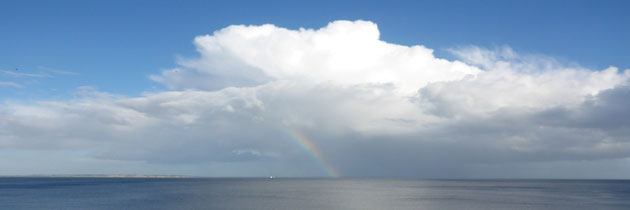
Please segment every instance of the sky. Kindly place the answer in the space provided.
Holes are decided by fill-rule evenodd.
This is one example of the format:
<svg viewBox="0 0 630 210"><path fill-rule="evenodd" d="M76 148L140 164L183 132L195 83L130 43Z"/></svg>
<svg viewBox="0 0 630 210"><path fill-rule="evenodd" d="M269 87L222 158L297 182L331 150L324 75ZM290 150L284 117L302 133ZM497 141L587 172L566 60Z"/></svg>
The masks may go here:
<svg viewBox="0 0 630 210"><path fill-rule="evenodd" d="M630 3L623 1L241 1L24 1L1 0L0 9L0 175L51 174L148 174L223 177L378 177L423 178L629 178L630 170L630 56L628 52L630 32Z"/></svg>

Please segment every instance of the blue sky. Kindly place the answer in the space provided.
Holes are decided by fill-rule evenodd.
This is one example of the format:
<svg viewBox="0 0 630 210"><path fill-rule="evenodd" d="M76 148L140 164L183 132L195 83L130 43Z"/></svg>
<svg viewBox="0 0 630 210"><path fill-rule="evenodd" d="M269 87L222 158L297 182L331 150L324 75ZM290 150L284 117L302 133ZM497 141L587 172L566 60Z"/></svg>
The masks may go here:
<svg viewBox="0 0 630 210"><path fill-rule="evenodd" d="M193 56L196 52L190 40L197 35L210 34L214 31L235 24L256 25L269 23L288 28L319 28L334 20L368 20L379 24L382 40L393 43L407 45L424 45L435 50L438 57L452 58L444 49L461 46L474 45L492 48L497 46L508 45L517 51L549 55L595 69L603 69L611 65L623 68L630 67L630 56L627 52L630 37L628 5L626 1L385 1L143 1L20 1L5 0L0 3L0 24L3 29L0 45L0 68L9 70L17 68L22 72L38 73L48 68L79 73L74 76L57 76L53 79L14 79L2 74L4 80L24 83L25 89L0 89L1 96L35 99L42 97L64 98L78 86L94 86L101 90L130 95L163 87L147 79L149 75L175 66L176 55Z"/></svg>
<svg viewBox="0 0 630 210"><path fill-rule="evenodd" d="M204 176L236 176L490 178L628 178L630 161L630 53L630 18L628 1L234 1L25 1L1 0L0 11L0 174L174 174Z"/></svg>

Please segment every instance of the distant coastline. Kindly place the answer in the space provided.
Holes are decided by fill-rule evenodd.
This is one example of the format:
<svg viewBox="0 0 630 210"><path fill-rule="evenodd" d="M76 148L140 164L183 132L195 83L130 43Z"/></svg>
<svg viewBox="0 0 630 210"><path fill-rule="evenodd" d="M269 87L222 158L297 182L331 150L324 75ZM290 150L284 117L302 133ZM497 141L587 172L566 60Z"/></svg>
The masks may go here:
<svg viewBox="0 0 630 210"><path fill-rule="evenodd" d="M124 174L110 175L90 174L81 174L77 175L0 175L0 178L188 178L188 176L176 175L144 175Z"/></svg>

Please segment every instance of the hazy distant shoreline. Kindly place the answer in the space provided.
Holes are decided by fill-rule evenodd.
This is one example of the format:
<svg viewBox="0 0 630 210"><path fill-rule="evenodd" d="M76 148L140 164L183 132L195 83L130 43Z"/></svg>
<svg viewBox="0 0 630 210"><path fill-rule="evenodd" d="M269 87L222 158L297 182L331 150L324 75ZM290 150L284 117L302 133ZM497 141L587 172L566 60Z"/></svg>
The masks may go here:
<svg viewBox="0 0 630 210"><path fill-rule="evenodd" d="M0 178L188 178L188 176L176 175L0 175Z"/></svg>

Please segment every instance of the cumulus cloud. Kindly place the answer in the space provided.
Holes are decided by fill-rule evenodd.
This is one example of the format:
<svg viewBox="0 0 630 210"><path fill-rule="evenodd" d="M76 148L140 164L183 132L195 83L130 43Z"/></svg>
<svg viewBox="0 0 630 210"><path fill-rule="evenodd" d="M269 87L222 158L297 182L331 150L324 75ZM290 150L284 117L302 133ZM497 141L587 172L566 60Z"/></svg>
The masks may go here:
<svg viewBox="0 0 630 210"><path fill-rule="evenodd" d="M200 55L199 59L185 59L180 61L181 67L163 72L150 78L174 89L215 89L230 86L239 87L263 84L272 81L285 80L316 83L327 82L340 85L379 84L390 83L397 86L397 90L406 93L413 92L430 82L459 80L466 76L477 74L480 70L460 62L434 58L432 50L422 46L404 46L392 44L379 40L380 33L375 23L364 21L336 21L323 28L317 30L311 29L289 30L271 25L253 26L231 26L216 32L212 35L195 37L195 44Z"/></svg>
<svg viewBox="0 0 630 210"><path fill-rule="evenodd" d="M227 164L225 171L247 165L249 174L280 174L304 176L322 175L314 161L287 136L288 130L300 131L317 145L330 164L344 176L429 176L440 177L478 175L480 169L495 164L547 163L558 161L622 160L630 157L629 118L626 108L630 105L629 72L613 67L601 70L587 69L574 64L567 65L545 56L521 55L507 47L491 50L473 47L450 50L460 59L451 61L434 57L432 50L422 46L404 46L380 41L377 25L367 21L336 21L323 28L291 30L272 25L252 26L231 26L194 39L200 57L180 59L177 67L149 77L168 87L170 91L147 93L139 97L128 97L82 88L72 101L42 101L36 104L6 102L0 109L0 148L31 150L74 149L87 151L88 156L100 159L144 162L159 164ZM489 171L479 176L501 176L501 171Z"/></svg>

